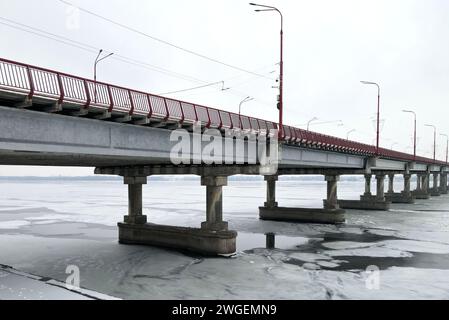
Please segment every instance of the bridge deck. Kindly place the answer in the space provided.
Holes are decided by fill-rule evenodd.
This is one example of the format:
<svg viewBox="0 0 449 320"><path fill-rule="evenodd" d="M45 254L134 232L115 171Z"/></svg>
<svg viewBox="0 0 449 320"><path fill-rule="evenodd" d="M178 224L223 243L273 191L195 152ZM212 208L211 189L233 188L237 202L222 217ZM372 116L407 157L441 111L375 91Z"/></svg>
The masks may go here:
<svg viewBox="0 0 449 320"><path fill-rule="evenodd" d="M0 105L68 115L76 119L80 117L97 119L107 123L116 122L134 125L134 129L121 127L120 132L131 131L143 133L136 128L143 127L170 129L182 127L191 128L193 124L198 123L204 128L229 129L244 132L251 132L259 136L268 134L278 128L278 124L268 121L183 101L168 98L87 79L63 73L0 58ZM296 146L304 149L331 152L338 163L346 161L347 167L354 166L359 167L359 157L371 157L377 154L374 146L308 131L285 125L281 139L284 145ZM381 148L379 154L381 158L405 162L415 161L424 165L433 164L445 165L445 163L422 157L414 159L413 155ZM107 126L98 126L96 133L93 127L88 131L80 130L72 131L81 146L89 147L93 140L108 139ZM122 140L114 150L123 150L115 154L120 158L130 147L125 134L123 138L115 137L116 141ZM19 149L9 154L3 153L4 159L1 163L8 163L22 152L32 153L32 150L23 150ZM151 149L152 141L142 141L147 137L143 134L141 140L135 145L142 145L142 159L146 159L143 153ZM292 166L296 165L298 161L307 162L306 157L290 156ZM70 164L83 163L83 154L76 159L63 162ZM84 126L92 127L95 123L77 122L80 128ZM34 164L40 155L27 154ZM50 123L45 123L50 133L61 134L50 129ZM35 128L37 124L27 124L20 127L31 127ZM127 162L127 164L139 164L141 160ZM160 162L164 162L167 155L161 155ZM114 155L105 164L112 164ZM4 132L1 137L3 141L8 134ZM102 156L96 163L104 163ZM38 115L32 114L38 124ZM10 142L17 138L10 136ZM348 155L339 157L335 154ZM87 136L86 132L94 133ZM106 144L101 144L104 149ZM66 156L62 151L62 157Z"/></svg>

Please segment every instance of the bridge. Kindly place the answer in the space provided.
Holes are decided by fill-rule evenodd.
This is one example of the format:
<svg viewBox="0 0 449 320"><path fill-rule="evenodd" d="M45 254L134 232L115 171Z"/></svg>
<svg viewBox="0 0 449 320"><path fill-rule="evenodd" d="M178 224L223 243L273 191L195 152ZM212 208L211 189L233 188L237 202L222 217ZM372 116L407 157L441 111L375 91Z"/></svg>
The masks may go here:
<svg viewBox="0 0 449 320"><path fill-rule="evenodd" d="M0 58L0 165L74 166L95 167L95 174L121 176L128 187L129 208L123 222L119 223L119 242L126 244L143 244L191 250L205 254L229 254L236 251L237 232L230 230L223 218L222 193L229 177L235 175L264 175L267 186L267 200L259 209L259 218L266 220L337 224L345 223L345 209L388 210L391 203L409 203L448 193L448 163L372 146L357 142L308 131L286 125L280 131L277 123L270 121L139 91ZM199 229L150 224L142 209L142 189L151 175L197 175L201 177L201 184L206 187L206 220ZM312 175L324 175L328 193L321 209L309 208L287 208L278 206L276 195L276 182L281 175ZM337 185L341 175L365 175L365 191L357 201L338 199ZM396 193L393 185L396 174L404 177L404 189ZM417 176L416 190L411 187L412 174ZM371 179L376 178L376 191L371 191ZM388 177L388 191L385 192L385 178ZM205 152L212 145L216 147L213 152Z"/></svg>

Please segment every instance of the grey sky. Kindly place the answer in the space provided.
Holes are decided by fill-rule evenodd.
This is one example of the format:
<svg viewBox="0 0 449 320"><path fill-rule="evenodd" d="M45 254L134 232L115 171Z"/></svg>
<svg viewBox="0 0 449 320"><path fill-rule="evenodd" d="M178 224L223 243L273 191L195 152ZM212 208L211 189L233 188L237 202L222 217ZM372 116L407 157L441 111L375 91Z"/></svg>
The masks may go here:
<svg viewBox="0 0 449 320"><path fill-rule="evenodd" d="M379 81L382 87L382 119L386 119L382 132L381 145L389 148L396 142L395 149L412 153L412 116L401 112L405 108L411 108L418 113L419 154L431 157L433 138L432 129L424 127L425 122L436 125L441 133L449 133L447 122L449 97L449 2L444 0L379 0L375 1L355 0L342 0L286 1L260 2L276 6L285 13L285 123L292 125L302 125L315 116L322 121L342 120L345 126L317 125L310 129L345 138L348 130L355 129L352 139L372 144L375 137L373 118L376 111L376 88L359 84L361 80ZM3 19L14 21L178 73L174 76L111 59L105 60L99 67L99 80L155 93L169 92L225 80L225 86L232 89L222 92L220 85L173 95L172 97L238 112L238 103L247 96L256 97L254 101L245 104L243 112L271 120L277 120L275 82L214 63L162 44L66 6L58 0L0 0L0 23L14 24ZM271 12L255 13L246 1L229 0L155 1L133 0L66 0L82 7L159 38L218 60L250 70L274 79L278 75L279 49L279 17ZM66 45L0 24L1 45L0 52L1 57L59 70L91 78L95 53ZM0 167L0 175L24 174L28 175L91 174L93 169L25 168ZM444 159L445 140L439 136L438 157ZM185 81L186 76L202 81Z"/></svg>

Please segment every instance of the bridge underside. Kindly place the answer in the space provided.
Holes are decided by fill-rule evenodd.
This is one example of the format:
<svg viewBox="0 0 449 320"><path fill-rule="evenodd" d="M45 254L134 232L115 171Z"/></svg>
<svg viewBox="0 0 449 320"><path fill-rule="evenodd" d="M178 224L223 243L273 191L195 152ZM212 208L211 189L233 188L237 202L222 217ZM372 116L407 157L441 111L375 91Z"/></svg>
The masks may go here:
<svg viewBox="0 0 449 320"><path fill-rule="evenodd" d="M447 192L447 167L367 157L283 143L279 145L279 160L277 172L267 174L264 167L256 164L241 164L244 158L233 154L231 158L223 157L223 162L231 161L231 165L218 165L192 164L172 165L170 154L178 140L170 141L171 131L163 128L147 127L33 111L4 107L0 107L0 165L67 166L96 167L95 174L122 176L128 186L129 210L123 222L119 223L119 241L126 244L143 244L185 249L207 254L227 254L235 252L237 232L228 229L228 225L223 218L223 189L227 184L228 177L235 175L264 175L267 185L267 200L259 209L259 217L266 220L323 223L345 223L344 208L375 209L387 210L390 202L410 203L417 199L424 199ZM154 175L201 175L201 183L206 189L206 219L199 228L187 228L149 224L142 212L142 186L147 183L147 177ZM327 193L321 209L303 208L286 208L279 206L276 200L276 182L281 175L302 175L306 174L323 175L327 184ZM364 175L367 181L365 191L360 201L340 201L337 196L337 184L341 175ZM404 190L400 193L395 193L391 184L395 174L404 175ZM410 174L418 174L417 190L410 189ZM376 195L371 194L371 178L375 174L377 182ZM389 175L389 191L384 195L384 179ZM189 155L194 160L203 159L194 153L192 148ZM245 141L244 146L247 153L250 142ZM429 183L433 173L433 187ZM200 147L204 148L207 143L203 142ZM231 145L236 149L236 141Z"/></svg>

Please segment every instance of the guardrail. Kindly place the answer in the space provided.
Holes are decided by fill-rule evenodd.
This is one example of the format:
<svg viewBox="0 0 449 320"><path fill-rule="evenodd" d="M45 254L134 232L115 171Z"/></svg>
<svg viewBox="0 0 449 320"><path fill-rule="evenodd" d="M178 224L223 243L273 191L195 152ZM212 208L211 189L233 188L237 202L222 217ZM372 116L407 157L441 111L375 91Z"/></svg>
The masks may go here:
<svg viewBox="0 0 449 320"><path fill-rule="evenodd" d="M0 58L0 91L12 92L23 95L30 100L34 98L47 99L62 104L79 105L81 109L92 109L105 111L115 114L121 114L145 118L152 120L185 124L201 123L205 128L230 129L237 129L254 132L258 134L268 134L269 130L279 128L277 123L213 108L160 96L113 85L38 67ZM281 139L288 143L298 144L310 147L369 156L376 156L376 150L374 146L330 136L285 125ZM379 156L392 159L428 163L447 164L444 162L422 157L415 157L413 155L382 148L379 151Z"/></svg>

